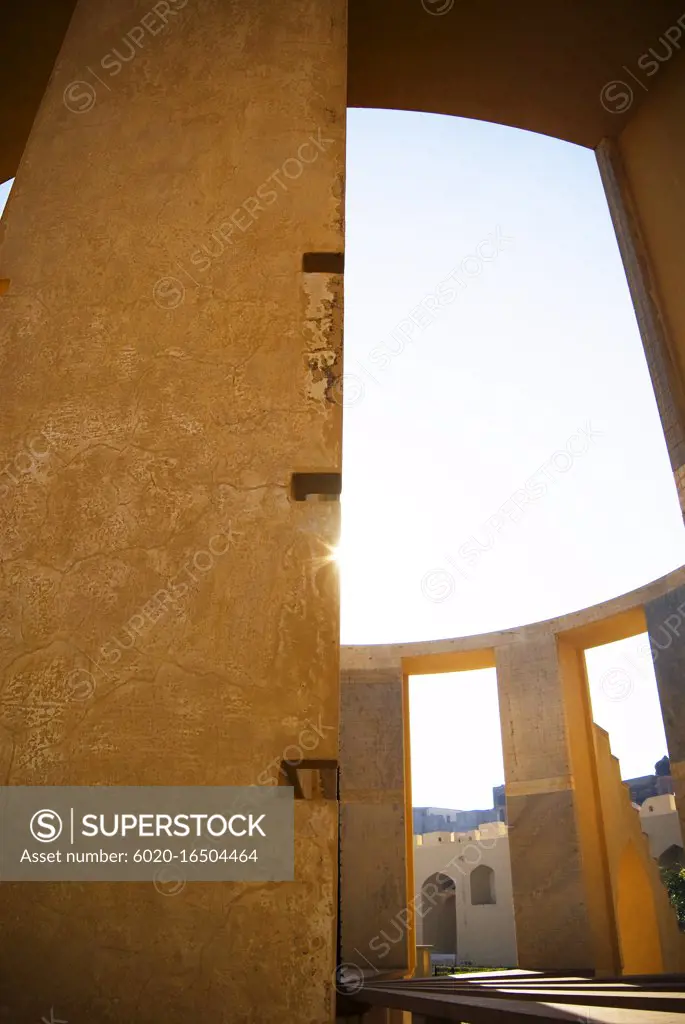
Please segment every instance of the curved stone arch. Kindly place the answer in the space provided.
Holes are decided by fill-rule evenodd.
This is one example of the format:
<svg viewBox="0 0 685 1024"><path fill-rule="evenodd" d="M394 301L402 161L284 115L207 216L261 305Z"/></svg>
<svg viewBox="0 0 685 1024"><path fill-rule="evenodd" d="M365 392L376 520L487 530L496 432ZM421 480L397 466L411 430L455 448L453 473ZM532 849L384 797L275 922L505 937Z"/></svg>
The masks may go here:
<svg viewBox="0 0 685 1024"><path fill-rule="evenodd" d="M457 886L454 877L439 869L427 876L421 887L421 916L423 944L431 946L434 953L449 954L457 954Z"/></svg>
<svg viewBox="0 0 685 1024"><path fill-rule="evenodd" d="M638 589L589 608L541 622L482 635L403 644L343 647L341 652L342 718L341 774L345 806L345 777L357 756L355 775L360 778L369 749L380 751L387 776L387 796L374 798L373 815L383 814L408 836L404 863L408 880L413 878L410 785L404 785L405 809L399 803L398 783L409 778L408 676L496 667L497 672L504 755L514 909L520 966L532 969L598 969L619 974L621 967L616 918L610 911L614 869L607 866L603 800L593 780L602 769L594 746L609 742L593 724L583 651L649 631L657 672L671 764L685 761L685 748L679 667L682 656L685 618L685 566L673 572ZM562 849L566 867L548 893L544 907L535 900L540 877L548 877L551 862L557 864ZM366 705L359 698L363 691L374 697L372 725ZM682 781L675 777L676 800L682 817ZM343 806L343 816L362 814L360 807ZM666 641L657 628L668 621L671 637ZM355 718L347 720L347 702L355 702ZM680 953L664 954L672 970ZM361 734L369 726L374 736ZM409 881L404 898L410 899Z"/></svg>
<svg viewBox="0 0 685 1024"><path fill-rule="evenodd" d="M449 891L456 891L457 884L457 880L446 868L440 868L436 870L429 872L424 879L421 885L422 892L429 884L436 886L438 894Z"/></svg>
<svg viewBox="0 0 685 1024"><path fill-rule="evenodd" d="M624 67L634 68L641 54L661 39L665 30L683 15L675 0L646 4L633 0L595 2L579 0L572 5L545 4L543 0L523 0L517 5L502 4L495 19L487 6L443 0L349 0L348 105L435 112L507 124L595 148L603 137L617 135L644 100L644 92L633 84L631 102L623 109L608 96L602 104L602 89L622 75ZM26 0L18 16L5 20L0 51L0 83L17 98L11 110L3 112L0 181L14 175L39 104L75 6L75 0L53 0L49 19L38 0Z"/></svg>

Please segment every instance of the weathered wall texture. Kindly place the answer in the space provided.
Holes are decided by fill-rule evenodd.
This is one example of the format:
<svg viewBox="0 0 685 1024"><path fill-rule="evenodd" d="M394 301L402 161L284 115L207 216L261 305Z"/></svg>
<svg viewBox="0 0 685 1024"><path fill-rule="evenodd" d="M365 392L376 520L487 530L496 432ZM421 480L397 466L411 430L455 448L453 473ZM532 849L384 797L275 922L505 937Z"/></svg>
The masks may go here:
<svg viewBox="0 0 685 1024"><path fill-rule="evenodd" d="M409 940L406 917L401 916L408 904L406 858L408 829L405 808L403 681L401 671L345 671L344 662L341 679L340 778L341 822L341 916L342 960L364 969L375 968L380 971L408 968Z"/></svg>
<svg viewBox="0 0 685 1024"><path fill-rule="evenodd" d="M0 780L11 784L275 784L282 751L307 736L308 756L336 759L338 714L338 599L336 571L324 558L339 534L337 502L292 503L288 487L293 470L340 470L341 277L301 273L304 251L342 252L346 42L344 0L255 1L175 0L152 7L135 0L81 0L32 133L6 213L0 277L9 277L0 347L2 496ZM173 897L149 884L0 886L0 1013L22 1024L50 1014L73 1022L226 1020L234 1022L319 1024L332 1018L337 860L337 816L334 801L298 802L295 884L191 884Z"/></svg>
<svg viewBox="0 0 685 1024"><path fill-rule="evenodd" d="M524 0L516 6L464 4L442 0L359 0L350 4L350 105L430 111L504 123L554 136L594 148L604 136L616 134L645 95L630 76L630 71L649 82L637 62L652 45L662 54L669 52L662 37L684 14L677 0L655 0L647 6L638 0L578 0L573 4L551 4L541 0Z"/></svg>

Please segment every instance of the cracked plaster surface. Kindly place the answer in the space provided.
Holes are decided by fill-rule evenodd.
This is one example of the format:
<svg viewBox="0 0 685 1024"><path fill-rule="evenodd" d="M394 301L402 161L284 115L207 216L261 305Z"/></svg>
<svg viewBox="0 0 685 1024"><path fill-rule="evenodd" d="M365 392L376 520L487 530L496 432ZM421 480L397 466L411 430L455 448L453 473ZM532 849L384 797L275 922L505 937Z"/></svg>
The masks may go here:
<svg viewBox="0 0 685 1024"><path fill-rule="evenodd" d="M0 337L0 465L11 468L0 501L0 781L15 784L251 785L311 721L324 723L315 756L337 757L338 579L324 556L339 534L338 504L294 504L289 498L290 473L301 468L340 471L341 423L334 378L341 363L342 281L306 282L300 270L302 251L341 251L345 89L344 4L239 4L192 0L82 116L65 108L63 90L141 19L134 0L113 0L105 22L95 0L81 0L32 133L6 216L0 267L9 280ZM166 898L150 884L0 886L2 1006L18 1021L39 1019L52 1004L68 1019L185 1021L200 1014L222 1020L230 992L235 1021L318 1024L331 1018L337 830L334 804L307 802L297 809L296 882L289 886L194 885ZM191 269L190 257L222 217L228 217L319 128L330 144L258 217L194 283L186 276L183 302L167 310L154 301L155 282ZM43 454L24 472L32 446Z"/></svg>

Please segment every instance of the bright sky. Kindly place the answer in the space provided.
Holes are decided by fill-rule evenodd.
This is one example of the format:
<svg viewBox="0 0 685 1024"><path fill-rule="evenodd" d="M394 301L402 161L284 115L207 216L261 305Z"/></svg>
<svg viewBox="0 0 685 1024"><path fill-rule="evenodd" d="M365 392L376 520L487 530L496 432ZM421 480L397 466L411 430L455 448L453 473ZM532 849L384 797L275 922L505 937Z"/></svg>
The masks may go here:
<svg viewBox="0 0 685 1024"><path fill-rule="evenodd" d="M494 668L480 671L415 677L410 679L410 737L412 756L412 801L415 806L429 806L462 809L487 809L492 807L492 787L504 783L496 676Z"/></svg>
<svg viewBox="0 0 685 1024"><path fill-rule="evenodd" d="M13 183L13 179L4 183L0 184L0 216L1 216L10 191L11 187Z"/></svg>
<svg viewBox="0 0 685 1024"><path fill-rule="evenodd" d="M685 562L685 534L637 326L593 154L581 148L505 127L421 113L350 110L348 144L345 328L346 372L342 565L342 643L405 641L474 634L540 620L598 602L642 585ZM503 781L494 672L414 679L411 696L414 804L463 808L491 806L491 787ZM591 653L590 670L595 719L609 731L625 777L649 773L666 749L651 665L641 638ZM9 190L0 185L0 211Z"/></svg>
<svg viewBox="0 0 685 1024"><path fill-rule="evenodd" d="M410 719L412 759L412 797L414 805L467 809L492 807L492 787L503 783L504 777L495 669L473 672L413 677L410 681ZM619 758L623 779L654 773L654 763L667 752L652 663L645 635L586 652L594 720L609 732L613 753Z"/></svg>

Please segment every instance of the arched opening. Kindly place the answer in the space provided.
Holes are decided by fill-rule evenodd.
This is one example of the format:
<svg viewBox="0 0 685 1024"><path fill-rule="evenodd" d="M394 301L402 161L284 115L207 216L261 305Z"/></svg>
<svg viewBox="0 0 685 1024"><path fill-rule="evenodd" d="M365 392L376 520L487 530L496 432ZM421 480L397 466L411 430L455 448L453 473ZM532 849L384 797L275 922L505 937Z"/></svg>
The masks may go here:
<svg viewBox="0 0 685 1024"><path fill-rule="evenodd" d="M454 880L441 872L437 872L427 878L422 887L422 922L423 944L432 946L431 953L450 954L457 955L456 889Z"/></svg>
<svg viewBox="0 0 685 1024"><path fill-rule="evenodd" d="M618 875L617 920L623 973L629 975L659 973L664 971L658 925L651 889L645 866L631 842L622 855Z"/></svg>
<svg viewBox="0 0 685 1024"><path fill-rule="evenodd" d="M409 675L407 686L412 790L413 866L415 898L420 899L423 879L437 871L454 876L459 892L457 909L458 963L483 967L517 963L517 954L509 835L506 822L502 736L496 668L465 669L457 671ZM488 910L470 910L474 906L487 906Z"/></svg>
<svg viewBox="0 0 685 1024"><path fill-rule="evenodd" d="M479 905L496 904L495 874L492 868L486 865L479 865L471 872L470 879L471 904L475 906Z"/></svg>

